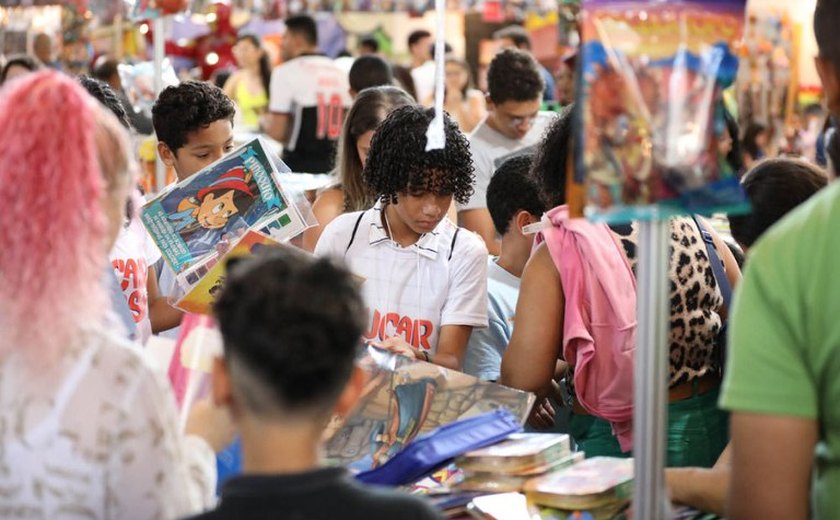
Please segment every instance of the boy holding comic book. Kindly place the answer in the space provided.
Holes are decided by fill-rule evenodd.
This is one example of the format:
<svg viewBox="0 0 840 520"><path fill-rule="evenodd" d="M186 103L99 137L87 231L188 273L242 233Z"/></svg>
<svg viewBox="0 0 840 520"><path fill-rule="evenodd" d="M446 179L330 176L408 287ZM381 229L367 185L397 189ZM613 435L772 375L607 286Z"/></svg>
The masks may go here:
<svg viewBox="0 0 840 520"><path fill-rule="evenodd" d="M233 122L235 111L233 103L221 89L205 82L188 81L175 86L168 87L162 91L152 110L153 123L158 140L158 152L163 162L174 169L179 182L187 179L234 149ZM168 265L163 265L159 282L161 294L176 299L183 295L172 270ZM164 336L176 338L182 312L171 307L165 320L152 324L154 332L167 331Z"/></svg>

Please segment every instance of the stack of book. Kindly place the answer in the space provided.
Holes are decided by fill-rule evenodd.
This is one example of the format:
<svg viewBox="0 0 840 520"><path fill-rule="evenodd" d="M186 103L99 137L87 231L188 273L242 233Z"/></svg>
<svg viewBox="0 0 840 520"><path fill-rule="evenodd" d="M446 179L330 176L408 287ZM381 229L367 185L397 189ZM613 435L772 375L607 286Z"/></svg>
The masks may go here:
<svg viewBox="0 0 840 520"><path fill-rule="evenodd" d="M546 520L564 520L579 517L573 516L580 513L588 513L588 518L595 520L611 520L627 507L632 494L633 476L633 459L627 459L604 457L595 457L556 472L528 481L524 488L528 502L540 507L542 518Z"/></svg>
<svg viewBox="0 0 840 520"><path fill-rule="evenodd" d="M513 434L504 441L493 446L467 453L457 460L456 464L464 472L464 480L458 485L461 490L501 493L522 491L525 484L528 480L558 469L583 461L583 453L571 453L569 436L564 434Z"/></svg>

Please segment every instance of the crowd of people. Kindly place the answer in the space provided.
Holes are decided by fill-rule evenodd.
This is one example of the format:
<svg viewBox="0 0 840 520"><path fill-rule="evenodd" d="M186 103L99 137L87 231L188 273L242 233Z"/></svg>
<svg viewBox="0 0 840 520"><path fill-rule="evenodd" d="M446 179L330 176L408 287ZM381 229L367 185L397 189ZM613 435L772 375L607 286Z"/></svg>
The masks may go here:
<svg viewBox="0 0 840 520"><path fill-rule="evenodd" d="M0 140L7 145L0 159L0 287L0 517L183 518L261 518L272 512L294 518L440 518L424 499L357 484L344 469L322 467L319 442L330 416L350 410L365 388L364 373L353 365L360 342L537 395L528 429L567 432L586 456L631 457L638 223L607 225L568 217L567 171L578 113L574 103L555 113L543 110L545 100L558 99L553 75L532 57L527 33L515 27L498 32L500 50L488 66L486 94L473 88L467 63L452 55L446 59L445 148L426 151L434 81L431 33L418 30L408 38L412 66L400 70L379 55L376 40L362 40L365 51L346 71L318 52L318 28L311 16L297 15L286 20L282 65L272 68L258 37L241 34L233 51L240 68L220 86L191 80L163 89L146 121L132 109L122 91L114 60L98 60L90 76L72 77L25 56L7 60L0 76ZM840 516L840 417L831 403L840 393L833 262L840 243L831 230L840 199L834 184L840 144L831 133L822 140L826 166L811 158L773 157L759 124L741 131L729 114L717 150L739 174L752 211L728 217L731 239L704 217L687 216L670 219L670 328L666 349L669 355L666 478L672 501L732 519L828 519ZM130 135L145 125L155 132L160 159L184 181L233 150L235 125L266 134L283 144L283 160L294 172L333 173L334 182L320 191L311 208L318 224L306 230L299 247L283 246L232 261L213 309L225 346L212 368L212 398L194 405L181 432L169 384L143 359L143 345L153 333L176 338L183 313L172 305L182 289L136 216L143 201ZM828 112L840 117L840 41L830 24L840 16L840 1L818 0L814 23ZM237 436L242 440L243 470L215 496L215 458Z"/></svg>

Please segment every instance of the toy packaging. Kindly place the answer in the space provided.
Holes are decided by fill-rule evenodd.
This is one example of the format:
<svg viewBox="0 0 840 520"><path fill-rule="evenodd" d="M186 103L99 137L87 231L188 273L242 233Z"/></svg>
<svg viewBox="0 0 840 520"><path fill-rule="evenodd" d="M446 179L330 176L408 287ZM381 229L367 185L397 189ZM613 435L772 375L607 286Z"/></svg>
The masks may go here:
<svg viewBox="0 0 840 520"><path fill-rule="evenodd" d="M717 149L725 128L721 91L736 79L738 61L732 46L742 35L745 0L685 0L667 3L651 0L583 0L582 44L576 149L575 179L585 185L587 217L621 223L635 219L665 218L676 214L747 210L748 206L735 173Z"/></svg>

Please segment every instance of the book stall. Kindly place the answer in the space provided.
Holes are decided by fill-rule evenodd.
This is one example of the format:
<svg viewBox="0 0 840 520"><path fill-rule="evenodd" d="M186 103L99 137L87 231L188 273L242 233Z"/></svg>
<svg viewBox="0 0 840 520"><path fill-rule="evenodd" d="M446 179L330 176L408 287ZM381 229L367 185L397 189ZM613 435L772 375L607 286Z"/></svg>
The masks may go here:
<svg viewBox="0 0 840 520"><path fill-rule="evenodd" d="M427 132L427 150L443 148L444 44L469 57L479 82L496 50L488 31L519 19L533 37L535 58L553 69L566 67L575 80L562 104L577 102L573 153L567 164L570 216L608 224L639 223L636 307L637 327L632 401L623 411L627 457L586 457L567 433L535 433L526 424L536 396L429 363L389 353L369 343L360 344L356 364L367 376L361 399L350 414L333 416L322 441L328 465L347 467L360 482L396 487L424 497L448 518L523 520L709 519L703 512L671 505L664 481L668 397L667 354L669 303L669 217L744 212L749 208L735 171L717 152L726 102L737 104L741 121L762 121L782 133L793 124L802 82L799 73L801 27L782 12L746 11L746 0L659 2L647 0L482 0L371 0L288 2L280 0L237 0L230 2L163 0L36 2L24 7L7 3L0 10L0 41L6 54L28 51L36 33L61 33L63 62L73 65L107 54L120 59L119 74L135 109L148 115L157 93L192 74L210 82L235 65L231 49L238 31L254 31L263 37L277 63L284 27L282 19L293 10L317 12L325 53L335 56L365 36L375 36L387 56L406 54L402 43L414 27L431 27L435 35L435 116ZM230 261L290 241L316 222L303 192L313 193L330 181L326 176L295 177L279 157L279 144L254 132L238 133L234 151L179 183L158 159L153 136L135 136L145 175L142 183L148 196L139 215L183 295L171 304L186 313L176 342L153 337L144 353L168 377L177 399L182 432L192 404L209 395L213 358L220 354L223 342L210 314ZM238 440L218 455L219 485L241 472L241 447ZM476 16L486 25L471 32ZM551 226L545 218L535 229Z"/></svg>

